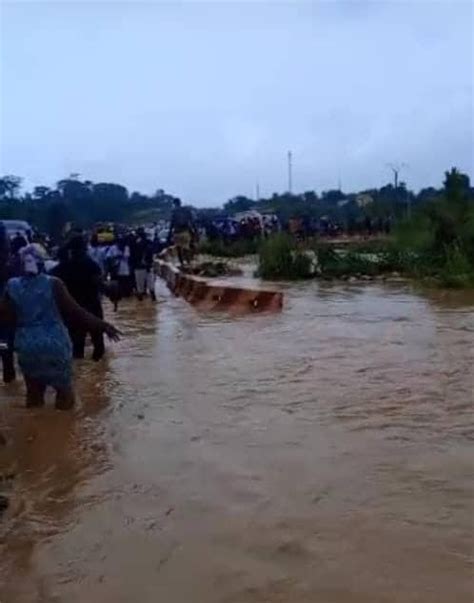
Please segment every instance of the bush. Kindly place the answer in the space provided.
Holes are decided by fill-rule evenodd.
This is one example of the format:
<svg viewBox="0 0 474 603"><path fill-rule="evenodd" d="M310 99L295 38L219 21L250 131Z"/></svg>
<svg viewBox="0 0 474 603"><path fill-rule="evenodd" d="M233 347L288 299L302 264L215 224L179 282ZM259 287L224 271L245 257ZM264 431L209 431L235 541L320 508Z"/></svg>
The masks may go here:
<svg viewBox="0 0 474 603"><path fill-rule="evenodd" d="M420 208L412 218L398 225L394 234L394 252L397 253L401 269L409 275L421 278L433 277L444 286L453 287L463 287L472 285L474 281L474 203L468 177L453 169L446 173L444 194L442 198L431 202Z"/></svg>
<svg viewBox="0 0 474 603"><path fill-rule="evenodd" d="M381 254L379 264L379 273L399 272L407 276L417 278L430 277L435 275L437 270L437 261L435 255L427 251L415 251L408 249L399 249L395 246L390 246Z"/></svg>
<svg viewBox="0 0 474 603"><path fill-rule="evenodd" d="M310 258L303 252L298 250L293 239L288 235L281 233L267 239L260 246L258 275L263 278L272 279L300 279L309 278L311 274L312 263Z"/></svg>
<svg viewBox="0 0 474 603"><path fill-rule="evenodd" d="M258 253L260 242L260 240L243 240L227 243L219 239L214 241L206 241L200 244L198 250L200 253L217 257L232 258L242 257L248 255L254 255Z"/></svg>
<svg viewBox="0 0 474 603"><path fill-rule="evenodd" d="M472 263L464 252L457 246L451 246L446 252L446 260L439 275L441 283L443 286L455 288L460 288L467 287L474 284L474 269Z"/></svg>
<svg viewBox="0 0 474 603"><path fill-rule="evenodd" d="M380 273L381 264L379 260L379 253L375 258L373 253L370 254L352 250L337 250L324 246L316 249L318 264L318 268L321 275L333 278L345 276L364 275L374 276Z"/></svg>
<svg viewBox="0 0 474 603"><path fill-rule="evenodd" d="M435 234L430 219L421 210L411 219L402 221L395 227L394 234L395 249L403 251L408 249L412 251L422 252L433 248L435 243Z"/></svg>

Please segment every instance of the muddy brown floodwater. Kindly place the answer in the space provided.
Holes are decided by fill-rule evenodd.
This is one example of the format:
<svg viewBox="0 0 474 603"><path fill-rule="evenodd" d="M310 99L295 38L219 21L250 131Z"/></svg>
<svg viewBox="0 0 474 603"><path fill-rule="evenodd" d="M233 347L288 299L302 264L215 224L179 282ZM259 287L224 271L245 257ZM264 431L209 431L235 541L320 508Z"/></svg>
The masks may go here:
<svg viewBox="0 0 474 603"><path fill-rule="evenodd" d="M10 497L10 507L1 520L1 603L472 603L473 585L470 563L473 546L472 416L473 388L474 296L464 293L417 293L403 286L323 286L312 283L285 288L286 306L280 315L258 315L236 318L198 312L162 291L164 302L154 307L136 302L122 303L116 318L125 335L103 364L84 363L76 367L81 403L73 413L23 409L20 385L0 388L0 429L9 442L1 451L1 491Z"/></svg>

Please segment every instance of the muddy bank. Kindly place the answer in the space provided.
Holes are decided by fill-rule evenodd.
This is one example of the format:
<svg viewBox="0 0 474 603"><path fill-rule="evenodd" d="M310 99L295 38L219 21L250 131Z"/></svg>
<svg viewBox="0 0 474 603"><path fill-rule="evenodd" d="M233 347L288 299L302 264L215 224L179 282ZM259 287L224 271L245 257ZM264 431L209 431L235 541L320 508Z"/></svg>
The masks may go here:
<svg viewBox="0 0 474 603"><path fill-rule="evenodd" d="M154 306L133 302L120 306L117 322L127 335L103 364L82 363L77 368L81 404L74 413L57 413L52 407L27 412L22 406L20 385L0 389L0 429L8 444L0 449L1 474L12 473L16 477L0 487L12 500L0 523L1 549L0 597L3 603L69 602L271 603L447 603L470 603L473 591L469 564L472 547L471 417L473 382L474 297L466 294L434 292L424 297L406 288L376 284L361 286L309 283L285 287L286 308L281 315L234 317L200 313L161 289L165 302Z"/></svg>

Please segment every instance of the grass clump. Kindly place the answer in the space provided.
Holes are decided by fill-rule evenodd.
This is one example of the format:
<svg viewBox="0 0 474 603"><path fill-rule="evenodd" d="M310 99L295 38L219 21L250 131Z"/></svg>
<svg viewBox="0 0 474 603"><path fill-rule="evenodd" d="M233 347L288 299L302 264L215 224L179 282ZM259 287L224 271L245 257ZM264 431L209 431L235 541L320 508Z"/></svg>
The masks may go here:
<svg viewBox="0 0 474 603"><path fill-rule="evenodd" d="M198 249L199 253L216 257L231 258L236 258L248 255L254 255L258 253L260 241L255 239L247 240L240 240L232 242L225 242L219 239L220 240L209 241L205 241L199 245Z"/></svg>
<svg viewBox="0 0 474 603"><path fill-rule="evenodd" d="M265 240L260 247L259 260L258 275L263 278L275 280L282 279L289 280L304 279L312 276L312 262L310 257L296 247L294 240L288 234L280 233Z"/></svg>

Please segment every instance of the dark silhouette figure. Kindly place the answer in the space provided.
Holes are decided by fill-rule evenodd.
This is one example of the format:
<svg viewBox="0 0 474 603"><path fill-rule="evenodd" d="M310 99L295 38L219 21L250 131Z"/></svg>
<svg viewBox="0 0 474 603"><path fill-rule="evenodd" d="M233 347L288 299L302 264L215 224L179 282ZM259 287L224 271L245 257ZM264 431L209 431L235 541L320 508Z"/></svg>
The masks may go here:
<svg viewBox="0 0 474 603"><path fill-rule="evenodd" d="M75 236L59 254L60 263L53 269L52 274L61 279L66 286L70 294L79 305L97 318L103 319L103 311L100 297L101 281L101 270L97 263L88 256L86 243L82 236ZM73 346L73 356L77 359L84 359L85 343L88 332L77 324L68 324L69 331ZM101 359L105 352L104 338L102 331L95 331L90 333L93 345L93 360L97 361Z"/></svg>

